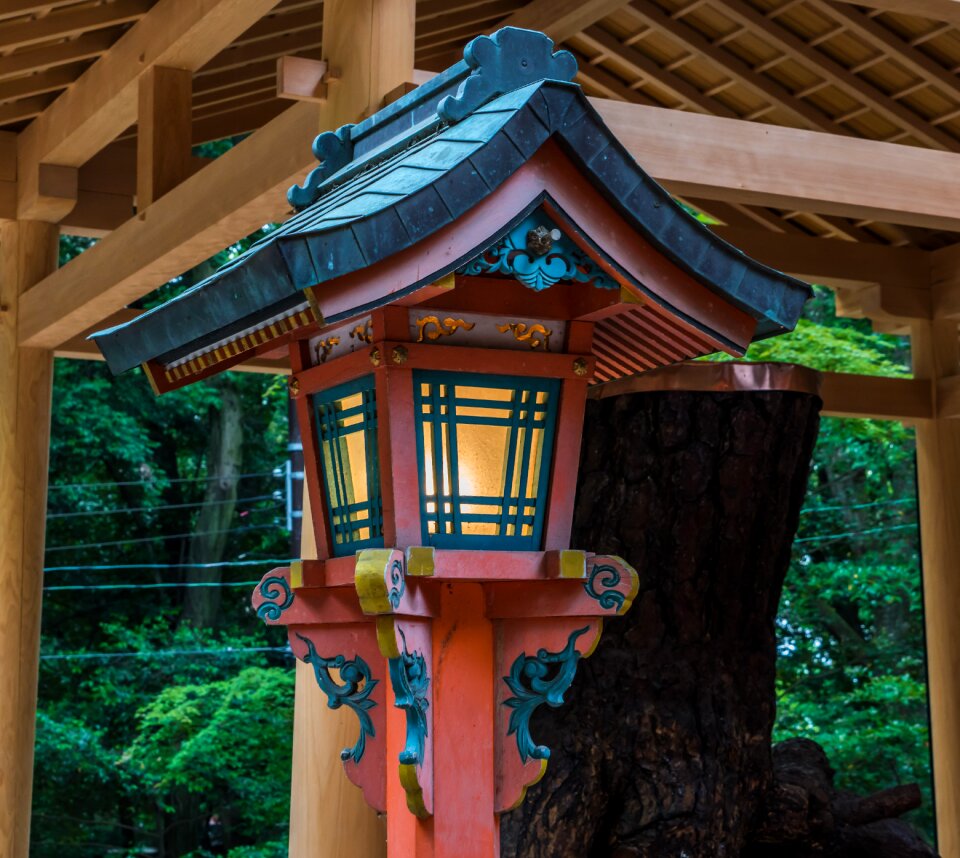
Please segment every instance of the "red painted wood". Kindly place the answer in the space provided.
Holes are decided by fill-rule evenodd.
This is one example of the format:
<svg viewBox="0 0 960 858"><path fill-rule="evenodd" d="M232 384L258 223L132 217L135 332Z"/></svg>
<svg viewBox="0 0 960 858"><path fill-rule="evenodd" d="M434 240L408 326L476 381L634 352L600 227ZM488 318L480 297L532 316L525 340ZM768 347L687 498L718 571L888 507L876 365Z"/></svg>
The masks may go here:
<svg viewBox="0 0 960 858"><path fill-rule="evenodd" d="M490 619L570 617L615 617L621 613L615 604L607 608L602 607L597 600L587 594L584 580L553 579L548 582L501 582L485 585L488 600L486 614ZM632 581L628 578L612 588L627 598L632 588Z"/></svg>
<svg viewBox="0 0 960 858"><path fill-rule="evenodd" d="M435 784L434 837L436 858L496 858L499 854L499 822L494 809L494 770L493 747L494 711L494 645L492 625L483 617L484 599L482 586L474 584L445 584L441 591L442 616L434 622L434 700L438 714L434 722Z"/></svg>
<svg viewBox="0 0 960 858"><path fill-rule="evenodd" d="M506 316L535 317L558 320L574 319L589 314L602 312L612 307L621 306L619 293L615 290L598 289L581 283L560 282L543 291L538 292L509 277L492 277L455 275L456 289L420 303L418 310L431 309L452 314L468 312L487 313L494 312Z"/></svg>
<svg viewBox="0 0 960 858"><path fill-rule="evenodd" d="M513 551L493 551L483 552L461 549L433 549L434 573L424 581L448 581L479 582L486 581L535 581L556 577L560 564L560 551L535 552Z"/></svg>
<svg viewBox="0 0 960 858"><path fill-rule="evenodd" d="M300 386L296 399L304 399L309 395L370 374L374 369L370 356L370 349L359 349L341 357L329 360L325 363L308 368L290 377Z"/></svg>
<svg viewBox="0 0 960 858"><path fill-rule="evenodd" d="M403 365L407 369L445 370L454 372L504 374L520 376L571 378L590 378L594 362L594 357L532 351L482 348L421 343L398 343L387 341L382 344L383 354L389 359L395 346L402 346L407 352ZM574 368L574 361L578 357L586 362L586 376L578 376Z"/></svg>
<svg viewBox="0 0 960 858"><path fill-rule="evenodd" d="M570 536L577 483L588 377L580 378L565 379L562 384L547 504L543 545L546 550L570 548Z"/></svg>
<svg viewBox="0 0 960 858"><path fill-rule="evenodd" d="M546 768L540 760L531 758L525 763L521 760L515 735L509 734L509 720L512 709L503 702L514 695L502 677L509 675L514 661L523 654L534 656L541 648L551 652L559 652L564 649L572 632L585 626L588 630L577 639L575 650L583 655L591 653L599 638L602 626L602 620L577 618L560 620L552 619L520 619L500 620L495 623L497 660L494 668L496 709L494 746L496 763L495 796L494 802L496 812L503 812L515 807L523 800L527 787L537 782L542 776ZM569 730L577 730L577 724L569 724ZM561 753L561 749L552 748L552 754ZM530 735L536 743L535 727Z"/></svg>
<svg viewBox="0 0 960 858"><path fill-rule="evenodd" d="M385 662L378 648L375 625L369 622L360 624L305 628L293 626L289 631L290 645L296 657L302 661L309 652L304 638L311 640L319 657L332 658L341 655L348 661L360 657L367 664L376 683L368 698L377 704L367 711L373 723L373 734L367 736L364 752L358 764L351 758L342 762L348 779L363 791L365 801L372 807L382 812L387 809L387 771L386 764L387 730L388 694L389 680ZM332 670L332 677L337 684L342 684L337 670ZM319 765L328 765L328 761L315 761Z"/></svg>
<svg viewBox="0 0 960 858"><path fill-rule="evenodd" d="M402 366L383 366L376 372L376 394L378 406L378 433L385 544L404 548L422 542L419 497L419 474L417 460L412 376L408 364ZM383 354L389 354L386 344L382 344Z"/></svg>
<svg viewBox="0 0 960 858"><path fill-rule="evenodd" d="M325 559L331 557L333 552L333 538L330 522L329 509L323 483L318 436L309 398L304 395L295 400L295 410L300 430L304 461L304 483L310 502L310 516L315 538L317 559Z"/></svg>

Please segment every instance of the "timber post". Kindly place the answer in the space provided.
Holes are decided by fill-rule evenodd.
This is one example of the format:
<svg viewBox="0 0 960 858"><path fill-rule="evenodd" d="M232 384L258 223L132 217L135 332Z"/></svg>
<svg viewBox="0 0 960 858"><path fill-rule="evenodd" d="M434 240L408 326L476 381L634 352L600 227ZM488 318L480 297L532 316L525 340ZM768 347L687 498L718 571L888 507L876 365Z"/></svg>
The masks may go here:
<svg viewBox="0 0 960 858"><path fill-rule="evenodd" d="M0 615L0 853L8 858L27 858L29 846L39 651L53 353L45 349L19 347L17 341L19 300L25 291L56 268L59 230L55 224L21 220L0 225L0 521L4 530L0 543L0 586L4 591L3 611Z"/></svg>
<svg viewBox="0 0 960 858"><path fill-rule="evenodd" d="M929 380L935 417L916 423L918 502L921 535L926 643L934 785L939 853L945 858L960 858L960 717L960 521L960 484L956 478L960 467L960 421L946 418L944 404L952 382L960 375L960 353L957 320L941 317L940 311L953 283L960 278L960 270L950 254L944 261L953 265L933 265L931 288L934 300L934 320L913 325L911 342L914 376Z"/></svg>
<svg viewBox="0 0 960 858"><path fill-rule="evenodd" d="M331 712L308 664L297 662L292 772L289 854L292 858L378 858L386 853L385 822L363 802L362 793L347 780L337 756L352 727L347 709ZM319 112L321 132L348 122L355 122L378 109L385 95L413 77L414 61L415 5L413 0L329 0L323 6L323 55L331 72L331 84L325 84L327 97ZM317 557L316 541L312 527L302 528L302 558ZM310 498L304 485L302 521L310 522Z"/></svg>

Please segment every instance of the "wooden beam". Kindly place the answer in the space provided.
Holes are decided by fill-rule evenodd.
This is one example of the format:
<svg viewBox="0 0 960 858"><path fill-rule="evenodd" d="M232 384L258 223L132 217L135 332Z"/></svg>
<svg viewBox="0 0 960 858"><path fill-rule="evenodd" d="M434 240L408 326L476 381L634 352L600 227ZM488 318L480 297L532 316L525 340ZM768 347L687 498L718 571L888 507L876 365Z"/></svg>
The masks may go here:
<svg viewBox="0 0 960 858"><path fill-rule="evenodd" d="M645 170L680 196L750 203L790 210L796 209L960 232L960 158L957 154L796 129L780 127L600 99L590 99L606 123Z"/></svg>
<svg viewBox="0 0 960 858"><path fill-rule="evenodd" d="M5 774L0 781L0 853L11 858L27 858L29 846L31 795L37 692L51 396L53 360L50 351L17 347L17 327L20 303L25 290L56 267L58 229L52 224L20 221L0 225L0 387L0 515L4 536L0 543L0 584L6 597L0 610L0 770Z"/></svg>
<svg viewBox="0 0 960 858"><path fill-rule="evenodd" d="M921 538L928 677L934 788L939 853L947 858L960 855L960 816L955 812L960 805L960 668L960 577L960 483L960 420L932 419L919 422L916 429L918 496ZM915 376L934 386L939 397L942 385L948 385L960 372L960 354L956 321L918 322L913 328L911 343Z"/></svg>
<svg viewBox="0 0 960 858"><path fill-rule="evenodd" d="M515 12L494 27L491 32L503 26L510 26L543 31L558 44L621 8L626 4L626 0L532 0L527 4Z"/></svg>
<svg viewBox="0 0 960 858"><path fill-rule="evenodd" d="M327 91L325 80L327 73L327 65L325 61L293 56L279 57L276 63L276 96L283 99L319 102L325 100Z"/></svg>
<svg viewBox="0 0 960 858"><path fill-rule="evenodd" d="M824 404L822 413L826 416L897 420L912 423L932 417L933 407L930 384L925 380L880 377L828 372L821 372L821 394Z"/></svg>
<svg viewBox="0 0 960 858"><path fill-rule="evenodd" d="M99 321L268 222L282 218L287 208L284 191L295 181L302 181L310 162L308 142L317 133L317 105L298 104L196 173L80 256L70 262L24 296L25 308L20 327L21 338L30 344L46 343L52 349ZM61 303L54 312L42 306L55 295Z"/></svg>
<svg viewBox="0 0 960 858"><path fill-rule="evenodd" d="M189 174L192 134L191 74L188 70L155 66L139 79L139 93L137 147L137 208L141 212L177 185Z"/></svg>
<svg viewBox="0 0 960 858"><path fill-rule="evenodd" d="M915 249L794 235L786 235L755 229L721 226L710 227L712 231L754 259L803 279L843 289L879 284L915 290L926 294L932 257L929 253Z"/></svg>
<svg viewBox="0 0 960 858"><path fill-rule="evenodd" d="M144 17L124 35L59 98L21 134L20 153L21 175L43 162L79 167L136 121L139 78L155 65L194 71L206 63L276 4L276 0L159 0Z"/></svg>
<svg viewBox="0 0 960 858"><path fill-rule="evenodd" d="M119 34L115 29L87 34L74 40L52 46L17 52L0 58L0 81L69 64L97 58L109 49Z"/></svg>

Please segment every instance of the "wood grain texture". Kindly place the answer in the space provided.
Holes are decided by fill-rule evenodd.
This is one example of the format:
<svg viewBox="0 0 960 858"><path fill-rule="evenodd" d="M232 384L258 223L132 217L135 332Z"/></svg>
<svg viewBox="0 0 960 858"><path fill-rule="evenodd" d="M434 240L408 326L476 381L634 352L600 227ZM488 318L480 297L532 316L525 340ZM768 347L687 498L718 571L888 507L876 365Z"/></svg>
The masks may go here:
<svg viewBox="0 0 960 858"><path fill-rule="evenodd" d="M291 858L386 858L386 824L364 801L362 792L348 780L339 759L340 749L352 745L356 738L357 723L355 715L346 707L330 711L325 696L317 684L311 665L297 661L291 791L290 830L288 853ZM303 527L301 556L308 559L317 556L312 527ZM305 492L303 513L304 521L311 521L310 498Z"/></svg>
<svg viewBox="0 0 960 858"><path fill-rule="evenodd" d="M0 854L14 858L25 858L28 854L37 690L52 370L52 352L42 350L17 348L16 332L20 299L24 289L57 266L57 227L38 222L17 222L0 225L0 442L0 582L5 596L0 614Z"/></svg>
<svg viewBox="0 0 960 858"><path fill-rule="evenodd" d="M960 577L957 573L960 554L960 483L957 478L960 467L960 420L935 419L918 422L916 431L918 496L920 520L932 748L938 843L942 858L958 858L960 852L960 753L960 665ZM934 384L941 379L956 376L960 370L957 322L945 320L913 326L912 351L915 375Z"/></svg>
<svg viewBox="0 0 960 858"><path fill-rule="evenodd" d="M191 111L192 79L190 70L155 66L140 78L137 125L137 209L142 211L178 184L189 175L191 166L192 119Z"/></svg>

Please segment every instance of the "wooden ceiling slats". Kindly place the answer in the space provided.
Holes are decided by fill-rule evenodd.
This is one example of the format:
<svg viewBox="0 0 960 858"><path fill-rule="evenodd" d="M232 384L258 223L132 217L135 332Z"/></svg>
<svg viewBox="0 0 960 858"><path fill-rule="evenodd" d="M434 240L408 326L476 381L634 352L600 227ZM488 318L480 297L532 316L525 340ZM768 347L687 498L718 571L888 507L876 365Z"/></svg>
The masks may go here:
<svg viewBox="0 0 960 858"><path fill-rule="evenodd" d="M707 39L691 26L679 20L674 20L650 0L637 0L626 9L639 22L667 33L690 50L710 60L736 81L761 97L769 99L787 113L798 126L832 133L851 134L849 130L831 120L831 118L793 94L774 80L759 73L720 45Z"/></svg>
<svg viewBox="0 0 960 858"><path fill-rule="evenodd" d="M654 78L690 109L709 114L731 117L737 117L736 113L721 102L704 94L689 82L677 74L662 68L633 46L622 44L599 25L593 25L578 35L577 39L589 45L593 50L603 54L629 69L636 76Z"/></svg>
<svg viewBox="0 0 960 858"><path fill-rule="evenodd" d="M37 2L37 0L6 0L0 10L0 20L7 20L26 15L48 12L60 8L76 4L76 0L46 0L46 2Z"/></svg>
<svg viewBox="0 0 960 858"><path fill-rule="evenodd" d="M27 73L34 72L98 57L108 49L120 35L120 31L112 30L105 30L83 35L76 39L59 44L19 51L0 58L0 80L6 79Z"/></svg>
<svg viewBox="0 0 960 858"><path fill-rule="evenodd" d="M771 20L743 0L722 0L721 12L736 23L749 28L754 32L761 35L779 50L812 67L827 81L848 93L854 99L871 106L873 110L909 131L918 139L935 148L951 151L960 151L960 141L937 128L932 127L913 111L890 98L885 94L815 48L811 47L781 24Z"/></svg>
<svg viewBox="0 0 960 858"><path fill-rule="evenodd" d="M641 92L628 86L610 73L595 65L583 55L570 48L577 60L579 68L576 80L582 85L588 93L627 102L633 103L663 106L663 102L658 102Z"/></svg>
<svg viewBox="0 0 960 858"><path fill-rule="evenodd" d="M75 63L37 73L0 82L0 104L16 99L24 98L64 89L74 81L87 65L83 63Z"/></svg>
<svg viewBox="0 0 960 858"><path fill-rule="evenodd" d="M86 32L113 27L135 21L147 12L152 4L150 0L117 0L111 3L53 12L42 18L0 23L0 51L4 52L54 40L74 38Z"/></svg>

